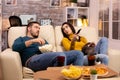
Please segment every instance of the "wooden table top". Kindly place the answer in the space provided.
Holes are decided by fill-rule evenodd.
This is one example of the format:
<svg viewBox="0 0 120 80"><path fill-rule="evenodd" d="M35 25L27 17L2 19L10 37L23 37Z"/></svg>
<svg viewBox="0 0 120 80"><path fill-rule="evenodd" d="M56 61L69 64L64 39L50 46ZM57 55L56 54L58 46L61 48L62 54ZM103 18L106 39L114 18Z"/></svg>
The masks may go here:
<svg viewBox="0 0 120 80"><path fill-rule="evenodd" d="M60 73L63 68L67 67L69 66L64 66L62 67L48 67L47 70L39 71L34 74L34 80L61 80L65 80L61 73ZM81 67L106 67L108 71L108 74L107 74L103 76L98 77L98 78L102 78L103 79L104 78L109 78L114 77L118 75L118 73L113 70L102 64L98 65L92 66L78 66ZM90 78L88 77L84 77L84 79L83 80ZM41 78L42 79L40 79L40 78ZM120 78L119 77L119 79L120 79ZM81 80L81 79L80 78L80 80ZM107 80L108 79L106 79L106 80Z"/></svg>

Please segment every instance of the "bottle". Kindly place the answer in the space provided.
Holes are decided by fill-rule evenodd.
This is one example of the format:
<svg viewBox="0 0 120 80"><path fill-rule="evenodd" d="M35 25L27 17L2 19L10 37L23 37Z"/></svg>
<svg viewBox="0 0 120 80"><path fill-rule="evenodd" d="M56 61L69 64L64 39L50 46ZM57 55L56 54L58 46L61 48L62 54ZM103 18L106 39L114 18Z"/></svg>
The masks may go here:
<svg viewBox="0 0 120 80"><path fill-rule="evenodd" d="M88 65L90 66L95 65L95 55L93 54L89 54L88 57Z"/></svg>
<svg viewBox="0 0 120 80"><path fill-rule="evenodd" d="M65 57L63 56L58 56L57 59L57 66L59 67L64 66L65 61Z"/></svg>

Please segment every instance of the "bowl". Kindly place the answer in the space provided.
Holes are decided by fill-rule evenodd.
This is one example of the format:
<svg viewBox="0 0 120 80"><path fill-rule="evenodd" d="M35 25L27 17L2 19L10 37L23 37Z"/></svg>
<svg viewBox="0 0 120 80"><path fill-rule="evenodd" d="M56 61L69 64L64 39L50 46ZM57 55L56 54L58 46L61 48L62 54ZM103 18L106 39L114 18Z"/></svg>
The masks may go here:
<svg viewBox="0 0 120 80"><path fill-rule="evenodd" d="M42 46L39 46L39 50L44 53L49 52L53 50L53 46L50 44L46 44Z"/></svg>
<svg viewBox="0 0 120 80"><path fill-rule="evenodd" d="M71 78L64 75L62 76L67 80L78 80L81 76L81 75L77 77Z"/></svg>
<svg viewBox="0 0 120 80"><path fill-rule="evenodd" d="M71 67L62 69L61 73L64 78L68 80L76 80L80 78L82 74L82 69L78 67L74 66L69 66Z"/></svg>

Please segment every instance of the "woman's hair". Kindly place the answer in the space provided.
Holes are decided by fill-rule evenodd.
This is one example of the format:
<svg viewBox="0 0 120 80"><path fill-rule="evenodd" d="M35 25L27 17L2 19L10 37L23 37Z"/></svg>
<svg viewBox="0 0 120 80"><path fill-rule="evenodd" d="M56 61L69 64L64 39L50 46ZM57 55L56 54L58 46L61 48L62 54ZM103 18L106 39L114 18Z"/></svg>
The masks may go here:
<svg viewBox="0 0 120 80"><path fill-rule="evenodd" d="M73 33L74 34L76 32L74 26L68 22L64 22L62 25L61 29L63 36L69 39L67 34L65 34L62 27L66 24L69 26Z"/></svg>
<svg viewBox="0 0 120 80"><path fill-rule="evenodd" d="M11 16L9 17L10 25L11 27L16 26L22 26L22 22L20 18L17 16Z"/></svg>

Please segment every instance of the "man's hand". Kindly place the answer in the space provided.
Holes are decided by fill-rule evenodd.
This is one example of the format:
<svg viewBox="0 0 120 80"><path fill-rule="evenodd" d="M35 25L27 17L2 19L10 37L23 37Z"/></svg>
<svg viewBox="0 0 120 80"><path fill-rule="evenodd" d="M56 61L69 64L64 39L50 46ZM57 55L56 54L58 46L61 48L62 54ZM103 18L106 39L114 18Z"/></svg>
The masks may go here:
<svg viewBox="0 0 120 80"><path fill-rule="evenodd" d="M32 39L25 42L26 47L27 47L34 43L38 42L38 43L43 45L44 43L45 45L45 40L41 38L35 38L37 39Z"/></svg>
<svg viewBox="0 0 120 80"><path fill-rule="evenodd" d="M38 42L38 43L43 45L44 43L45 45L45 40L41 38L40 38L33 39L33 42Z"/></svg>

